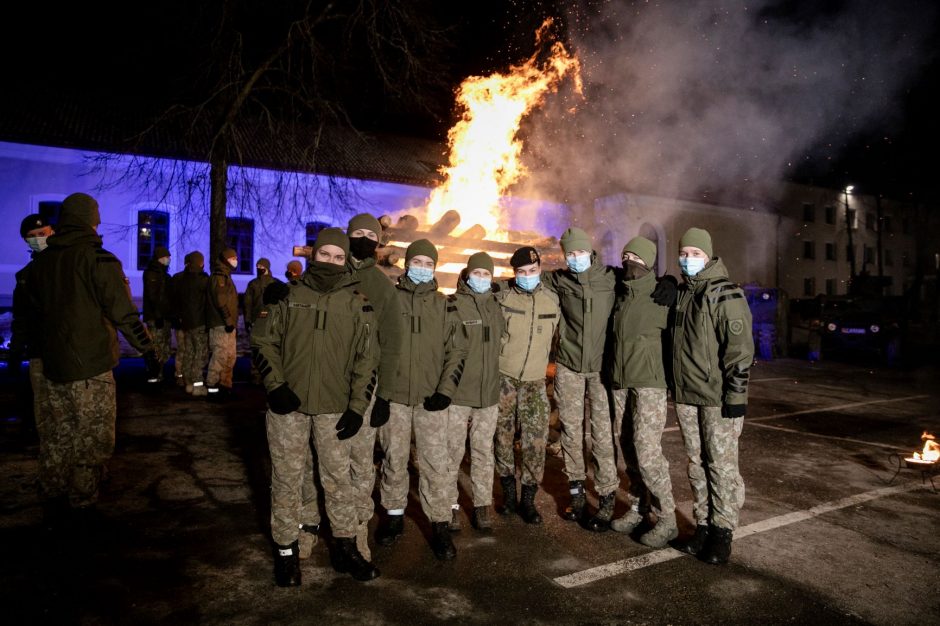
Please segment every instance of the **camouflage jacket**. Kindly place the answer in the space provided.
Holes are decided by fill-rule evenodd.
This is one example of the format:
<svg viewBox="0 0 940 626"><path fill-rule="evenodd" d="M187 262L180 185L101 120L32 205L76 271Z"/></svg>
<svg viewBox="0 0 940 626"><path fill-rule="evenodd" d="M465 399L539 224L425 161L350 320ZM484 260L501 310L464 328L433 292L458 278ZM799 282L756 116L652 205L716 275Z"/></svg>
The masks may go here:
<svg viewBox="0 0 940 626"><path fill-rule="evenodd" d="M499 369L502 374L521 381L544 380L555 334L560 322L560 310L557 296L540 284L534 291L528 292L516 286L511 280L508 287L496 293L504 319L504 329L501 341Z"/></svg>
<svg viewBox="0 0 940 626"><path fill-rule="evenodd" d="M231 276L231 267L223 260L217 260L214 264L212 273L209 278L208 287L207 326L210 328L222 326L236 326L238 318L238 294Z"/></svg>
<svg viewBox="0 0 940 626"><path fill-rule="evenodd" d="M492 293L479 294L469 288L465 280L460 278L456 293L448 299L457 306L457 312L467 336L468 348L465 371L453 400L455 404L477 408L489 407L498 403L500 394L499 359L504 323L501 307Z"/></svg>
<svg viewBox="0 0 940 626"><path fill-rule="evenodd" d="M614 306L612 328L614 339L611 379L616 389L641 388L667 388L663 359L663 334L667 327L669 309L654 302L651 295L657 284L655 273L651 271L641 278L621 281Z"/></svg>
<svg viewBox="0 0 940 626"><path fill-rule="evenodd" d="M380 349L377 396L388 400L392 385L396 378L402 342L401 307L395 288L388 276L374 264L376 259L372 258L357 262L350 255L347 262L347 267L359 282L359 289L369 300L375 310L378 344Z"/></svg>

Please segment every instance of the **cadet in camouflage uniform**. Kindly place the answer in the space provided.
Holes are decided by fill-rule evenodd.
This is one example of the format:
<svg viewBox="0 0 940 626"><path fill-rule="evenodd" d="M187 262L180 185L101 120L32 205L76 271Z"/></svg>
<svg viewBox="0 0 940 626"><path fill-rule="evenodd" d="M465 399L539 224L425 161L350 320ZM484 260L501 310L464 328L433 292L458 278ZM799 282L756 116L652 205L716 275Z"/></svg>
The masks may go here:
<svg viewBox="0 0 940 626"><path fill-rule="evenodd" d="M561 317L557 296L542 287L540 277L540 257L536 249L528 246L517 249L509 261L516 273L508 288L497 293L504 320L499 366L501 383L495 447L496 463L504 498L503 515L516 512L516 489L514 439L517 429L521 429L522 469L522 497L519 509L522 517L527 523L540 524L542 520L534 501L544 470L550 408L545 387L546 371L552 344Z"/></svg>
<svg viewBox="0 0 940 626"><path fill-rule="evenodd" d="M622 256L624 274L614 307L613 326L614 341L612 381L618 414L622 419L622 437L631 450L643 482L631 478L632 505L627 514L611 523L611 527L618 532L631 533L642 521L637 501L645 498L644 488L650 492L657 522L654 528L640 536L640 542L650 547L661 548L678 536L669 467L662 450L661 441L666 419L667 386L663 362L662 336L667 326L669 307L654 302L653 293L657 285L656 277L652 269L656 259L656 245L644 237L635 237L623 247Z"/></svg>
<svg viewBox="0 0 940 626"><path fill-rule="evenodd" d="M143 319L153 339L160 365L160 370L156 376L148 379L148 383L160 383L163 379L163 366L169 360L170 352L171 311L168 267L171 259L170 251L162 246L156 246L152 258L143 274Z"/></svg>
<svg viewBox="0 0 940 626"><path fill-rule="evenodd" d="M419 491L422 508L432 524L432 550L439 559L452 559L457 555L448 527L452 517L448 491L448 457L447 436L448 408L463 375L467 349L456 306L438 291L434 271L438 256L435 246L425 238L411 243L406 251L406 273L399 278L397 292L400 307L403 338L395 378L389 382L390 419L379 431L378 438L384 453L380 485L381 503L388 513L377 533L377 540L384 545L392 544L403 532L403 518L409 491L408 465L412 432L415 439L419 476Z"/></svg>
<svg viewBox="0 0 940 626"><path fill-rule="evenodd" d="M252 326L262 313L263 305L263 295L266 288L273 282L279 282L270 273L270 260L262 257L256 262L256 277L247 284L244 294L244 324L247 332L251 333ZM260 374L252 363L251 370L252 382L259 385L261 381Z"/></svg>
<svg viewBox="0 0 940 626"><path fill-rule="evenodd" d="M374 319L370 303L355 291L357 282L344 266L350 245L345 234L337 228L321 230L313 247L313 263L296 284L290 284L288 297L268 307L268 316L253 329L251 343L257 367L262 372L268 396L267 432L272 466L272 536L275 543L275 581L280 586L300 585L299 544L302 486L311 435L316 447L327 512L337 544L335 567L359 580L372 580L380 573L356 548L359 495L351 474L351 440L360 428L374 391L377 354L373 340Z"/></svg>
<svg viewBox="0 0 940 626"><path fill-rule="evenodd" d="M130 344L144 354L151 372L156 361L153 344L129 297L120 261L101 247L101 239L96 232L100 219L97 201L87 194L75 193L63 200L56 234L48 238L48 249L34 259L28 274L30 314L41 320L43 331L39 345L49 397L49 415L44 416L39 430L40 444L41 490L48 499L67 496L81 523L87 521L98 496L98 485L103 466L112 455L115 441L116 402L113 369L119 362L119 347L115 330L120 330Z"/></svg>
<svg viewBox="0 0 940 626"><path fill-rule="evenodd" d="M176 355L174 361L174 372L176 385L185 388L186 385L184 373L184 360L182 354L183 348L185 344L185 333L180 326L179 307L177 293L180 280L185 274L185 266L189 263L190 255L188 254L184 256L184 266L182 270L174 274L169 278L168 287L171 313L170 324L174 336L176 347Z"/></svg>
<svg viewBox="0 0 940 626"><path fill-rule="evenodd" d="M616 277L613 269L599 262L587 233L579 228L568 228L559 240L569 268L545 274L544 285L558 295L562 314L557 355L554 391L561 423L561 444L572 500L565 512L565 518L573 521L583 519L586 501L584 489L586 474L584 455L585 390L588 396L590 409L588 415L591 433L595 488L599 496L599 508L595 515L585 521L586 528L599 532L607 530L613 513L618 479L606 382L600 378L614 297Z"/></svg>
<svg viewBox="0 0 940 626"><path fill-rule="evenodd" d="M455 304L467 336L468 348L465 371L450 409L448 443L450 458L450 470L449 486L453 511L450 530L459 530L458 479L459 469L465 453L469 430L473 508L472 524L483 533L493 530L489 512L492 499L494 464L494 439L498 414L500 393L499 359L504 323L501 309L492 291L493 259L483 251L469 257L466 268L459 279L456 292L450 299Z"/></svg>
<svg viewBox="0 0 940 626"><path fill-rule="evenodd" d="M694 537L673 546L712 564L726 563L730 555L733 531L738 524L738 513L744 501L744 485L738 467L738 441L746 412L748 376L753 359L752 319L745 296L740 288L728 279L728 273L721 259L713 255L711 237L706 230L691 228L681 237L679 263L686 283L680 288L672 330L674 387L677 415L689 461L688 469L694 500L693 511L697 526Z"/></svg>
<svg viewBox="0 0 940 626"><path fill-rule="evenodd" d="M204 257L201 252L193 251L185 256L186 264L183 272L174 276L173 291L173 301L183 340L179 346L177 358L181 360L186 392L195 397L205 397L207 393L203 372L208 356L208 333L207 329L209 276L204 272Z"/></svg>
<svg viewBox="0 0 940 626"><path fill-rule="evenodd" d="M210 399L218 399L231 396L232 388L232 377L236 359L236 329L238 317L238 298L236 289L231 277L232 270L238 266L237 254L233 249L227 248L221 252L209 278L208 294L207 323L209 334L209 348L211 355L207 373L207 389Z"/></svg>

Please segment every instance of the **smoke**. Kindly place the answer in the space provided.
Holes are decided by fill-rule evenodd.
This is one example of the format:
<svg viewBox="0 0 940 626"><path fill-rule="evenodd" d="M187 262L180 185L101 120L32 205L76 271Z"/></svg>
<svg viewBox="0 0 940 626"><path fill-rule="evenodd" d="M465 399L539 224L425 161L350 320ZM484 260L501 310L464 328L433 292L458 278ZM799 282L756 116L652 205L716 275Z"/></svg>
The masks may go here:
<svg viewBox="0 0 940 626"><path fill-rule="evenodd" d="M721 2L696 0L685 2L611 2L574 11L569 15L569 38L583 64L584 99L571 92L556 98L527 122L528 165L532 174L523 193L582 203L618 190L715 201L732 190L741 192L791 177L811 149L830 140L828 158L836 157L843 142L862 130L899 121L899 95L928 60L929 38L936 10L926 1L787 2L730 0Z"/></svg>

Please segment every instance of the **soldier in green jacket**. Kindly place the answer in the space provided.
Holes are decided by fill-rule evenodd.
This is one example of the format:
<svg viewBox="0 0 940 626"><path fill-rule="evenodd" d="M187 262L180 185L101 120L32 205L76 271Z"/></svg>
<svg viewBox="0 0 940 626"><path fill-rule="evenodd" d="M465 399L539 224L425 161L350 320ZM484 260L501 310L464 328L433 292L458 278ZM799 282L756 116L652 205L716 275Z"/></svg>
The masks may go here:
<svg viewBox="0 0 940 626"><path fill-rule="evenodd" d="M163 365L169 360L170 346L170 333L171 329L170 320L172 316L170 300L168 267L171 260L171 254L165 246L156 246L152 258L143 274L143 319L152 336L161 367L156 376L148 379L148 383L154 384L163 381Z"/></svg>
<svg viewBox="0 0 940 626"><path fill-rule="evenodd" d="M90 521L103 467L113 453L115 438L116 402L114 377L111 370L119 363L119 346L115 330L120 330L129 343L144 354L151 372L156 362L153 343L129 297L125 277L118 258L102 248L102 242L96 231L100 218L97 200L86 194L76 192L64 199L55 234L48 238L48 248L31 262L28 278L29 313L42 322L39 350L47 385L49 413L39 425L40 447L41 489L45 498L62 500L66 498L81 522Z"/></svg>
<svg viewBox="0 0 940 626"><path fill-rule="evenodd" d="M751 314L743 291L728 279L728 273L721 259L713 255L711 235L703 229L690 228L679 241L679 263L686 283L680 288L672 329L672 360L676 409L688 459L688 471L694 499L693 512L697 525L693 538L673 545L711 564L724 564L730 556L732 537L744 499L744 485L738 467L738 442L746 411L748 378L754 355Z"/></svg>
<svg viewBox="0 0 940 626"><path fill-rule="evenodd" d="M405 272L399 279L396 290L401 308L402 339L399 360L394 377L387 382L390 405L390 420L379 429L378 436L384 455L380 484L381 502L387 513L377 533L377 540L384 545L391 545L403 532L403 517L409 490L408 465L412 432L415 439L419 476L419 492L423 510L432 523L432 550L439 559L452 559L457 555L448 527L452 517L448 488L447 412L464 372L467 349L456 305L450 302L438 291L434 271L438 257L436 247L425 238L411 243L406 251Z"/></svg>
<svg viewBox="0 0 940 626"><path fill-rule="evenodd" d="M521 474L522 496L518 512L527 523L540 524L542 519L535 505L535 498L544 470L550 408L546 392L546 372L553 340L560 321L560 312L557 295L542 287L540 257L535 248L527 246L515 251L510 260L516 276L507 289L500 290L498 297L505 323L499 360L500 394L495 447L496 465L503 493L503 515L515 513L517 509L514 440L516 431L521 429L522 469Z"/></svg>
<svg viewBox="0 0 940 626"><path fill-rule="evenodd" d="M207 373L207 391L210 399L219 399L232 396L232 377L236 359L236 329L238 317L238 300L237 291L231 276L232 270L238 266L237 254L232 248L227 248L222 251L213 268L208 285L207 323L209 336L209 348L211 355Z"/></svg>
<svg viewBox="0 0 940 626"><path fill-rule="evenodd" d="M584 453L585 390L589 400L589 417L594 465L594 484L599 497L599 507L594 516L584 521L587 528L596 531L607 531L612 515L619 481L613 441L607 387L601 376L606 343L615 293L616 277L614 270L601 263L586 232L579 228L568 228L559 240L569 267L546 274L544 281L546 287L558 295L562 312L554 388L561 424L561 444L572 502L565 512L565 518L572 521L583 520L586 502L584 484L586 473Z"/></svg>
<svg viewBox="0 0 940 626"><path fill-rule="evenodd" d="M499 359L504 323L501 309L492 291L493 259L486 252L478 252L469 257L466 267L459 280L456 293L448 299L455 304L467 336L468 352L464 374L450 408L448 445L451 465L449 484L453 512L450 530L460 530L457 480L460 466L465 453L469 430L473 509L472 523L481 533L493 530L490 515L494 468L494 439L498 414L500 390Z"/></svg>
<svg viewBox="0 0 940 626"><path fill-rule="evenodd" d="M624 516L612 521L611 528L618 532L631 533L643 520L638 504L650 493L657 520L655 526L639 538L640 542L650 547L661 548L678 536L669 467L662 450L661 442L667 412L667 384L663 360L663 334L667 327L669 307L654 302L653 293L657 285L656 274L652 271L656 258L656 244L643 237L633 237L622 250L623 275L614 307L612 329L614 337L612 379L618 422L622 422L621 438L629 451L628 470L638 466L639 476L630 476L631 508Z"/></svg>
<svg viewBox="0 0 940 626"><path fill-rule="evenodd" d="M373 335L375 323L371 304L357 291L358 281L344 268L349 249L348 237L339 228L321 230L313 247L313 262L298 282L290 284L287 297L267 307L268 314L253 329L251 340L255 363L263 375L268 396L267 433L272 465L272 536L275 543L275 581L280 586L300 585L299 544L302 489L311 435L316 448L326 508L337 545L335 567L361 581L370 580L380 575L374 565L363 557L356 547L360 497L352 472L352 440L361 427L375 388L375 372L378 360Z"/></svg>
<svg viewBox="0 0 940 626"><path fill-rule="evenodd" d="M184 378L185 390L194 397L206 397L207 393L203 372L208 356L208 299L209 277L204 270L204 255L198 251L193 251L186 255L184 271L173 277L172 299L180 331L177 335L178 339L182 335L182 340L178 346L177 358L182 362L181 370Z"/></svg>
<svg viewBox="0 0 940 626"><path fill-rule="evenodd" d="M256 264L256 277L247 284L244 296L244 318L246 331L250 333L252 324L260 317L263 307L263 294L266 287L273 282L278 282L271 274L269 259L261 257Z"/></svg>

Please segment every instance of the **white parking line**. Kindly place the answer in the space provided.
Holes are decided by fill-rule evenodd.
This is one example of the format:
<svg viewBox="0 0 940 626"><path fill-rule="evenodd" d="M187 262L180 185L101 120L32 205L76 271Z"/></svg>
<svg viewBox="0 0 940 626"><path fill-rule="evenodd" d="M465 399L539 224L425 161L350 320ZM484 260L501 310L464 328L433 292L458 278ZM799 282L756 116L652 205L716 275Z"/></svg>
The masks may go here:
<svg viewBox="0 0 940 626"><path fill-rule="evenodd" d="M892 445L844 437L826 435L775 426L767 424L758 423L753 425L755 427L770 429L784 432L793 433L806 436L840 441L877 447L887 449L902 451L908 451L908 449Z"/></svg>
<svg viewBox="0 0 940 626"><path fill-rule="evenodd" d="M871 500L925 488L919 481L911 483L869 491L815 506L809 509L776 516L740 528L735 531L735 539L740 539L757 533L764 532L817 517L826 513L853 506ZM687 555L671 548L667 548L641 555L554 578L554 582L565 588L574 588L608 578L679 558Z"/></svg>

